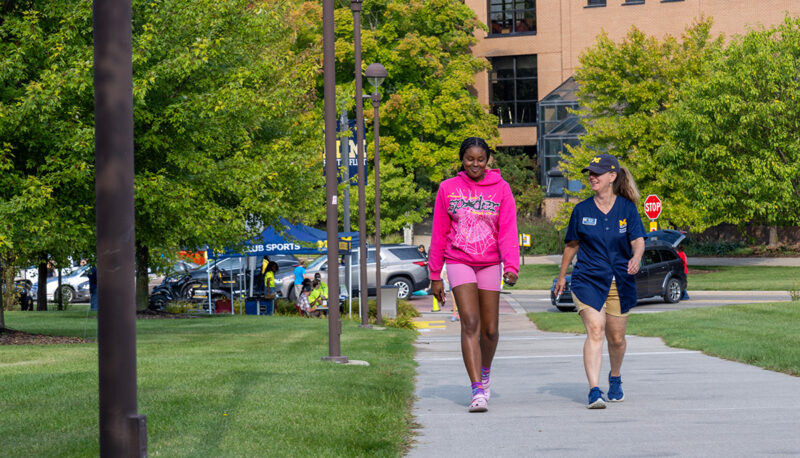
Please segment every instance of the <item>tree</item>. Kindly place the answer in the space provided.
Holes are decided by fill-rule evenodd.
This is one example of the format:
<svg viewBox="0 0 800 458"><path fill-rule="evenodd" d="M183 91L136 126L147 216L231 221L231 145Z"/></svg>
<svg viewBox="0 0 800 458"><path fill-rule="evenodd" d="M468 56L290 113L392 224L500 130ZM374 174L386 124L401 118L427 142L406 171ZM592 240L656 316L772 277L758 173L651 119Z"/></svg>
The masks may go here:
<svg viewBox="0 0 800 458"><path fill-rule="evenodd" d="M581 138L581 145L570 149L571 156L560 163L568 179L581 180L585 176L580 171L596 153L603 152L614 154L630 169L643 195L658 194L665 203L662 218L679 225L690 225L700 219L701 211L685 194L681 174L664 172L658 150L666 140L665 114L676 102L681 85L705 72L706 65L715 58L723 43L721 37L713 38L710 33L711 19L702 19L686 29L680 40L670 36L660 40L646 35L634 27L622 42L616 43L604 34L597 38L597 43L582 54L575 78L580 87L578 94L583 124L588 133ZM561 224L566 225L572 205L564 205L560 214ZM581 197L587 197L592 193L589 187L577 194Z"/></svg>
<svg viewBox="0 0 800 458"><path fill-rule="evenodd" d="M535 160L524 154L518 154L496 153L495 158L494 166L500 169L503 177L509 184L515 199L518 214L530 216L537 213L544 199L544 192L539 184L536 171L537 169Z"/></svg>
<svg viewBox="0 0 800 458"><path fill-rule="evenodd" d="M472 56L469 47L475 43L474 30L485 28L469 7L460 2L444 0L379 0L364 3L362 17L362 52L364 69L369 63L379 62L385 66L389 75L381 89L382 99L380 107L380 145L382 196L381 209L382 233L394 232L407 224L420 222L429 212L437 183L452 175L458 164L457 150L462 140L470 136L483 136L493 143L498 141L497 121L470 91L475 73L488 67L487 60ZM348 2L342 2L336 11L337 95L350 101L349 108L353 109L354 79L353 22ZM368 101L364 109L367 130L372 128L372 106ZM367 155L372 157L372 133L366 135ZM371 92L369 85L365 82L365 91Z"/></svg>
<svg viewBox="0 0 800 458"><path fill-rule="evenodd" d="M732 41L717 59L713 59L706 73L683 86L678 102L670 112L666 124L669 141L660 148L657 165L669 173L680 177L682 192L699 210L693 226L704 227L724 222L731 223L760 222L774 227L800 224L800 140L797 135L800 125L800 19L787 18L781 25L771 29L754 30Z"/></svg>
<svg viewBox="0 0 800 458"><path fill-rule="evenodd" d="M301 43L305 33L302 21L287 2L276 0L169 0L161 1L133 0L133 59L134 83L137 301L141 307L146 303L148 266L174 257L177 249L230 246L282 216L301 218L317 209L322 199L321 154L321 122L314 89L319 68L317 43ZM90 251L94 246L94 158L91 2L27 1L11 7L0 26L0 162L3 198L0 215L13 246L23 253L50 253L60 257L67 253Z"/></svg>

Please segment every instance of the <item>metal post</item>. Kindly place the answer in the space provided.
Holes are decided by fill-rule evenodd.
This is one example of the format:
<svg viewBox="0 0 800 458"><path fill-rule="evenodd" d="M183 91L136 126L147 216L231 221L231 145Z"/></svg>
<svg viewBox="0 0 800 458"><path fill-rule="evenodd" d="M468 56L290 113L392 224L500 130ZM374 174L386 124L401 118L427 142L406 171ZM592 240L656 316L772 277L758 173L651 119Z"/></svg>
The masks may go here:
<svg viewBox="0 0 800 458"><path fill-rule="evenodd" d="M146 418L137 411L135 267L134 183L131 8L131 0L95 0L93 6L94 70L95 104L95 149L98 298L98 335L100 456L105 457L147 457Z"/></svg>
<svg viewBox="0 0 800 458"><path fill-rule="evenodd" d="M379 166L379 107L381 96L376 90L371 96L374 112L374 145L375 205L375 226L376 238L375 242L376 252L376 321L377 325L382 325L381 292L381 277L380 248L381 244L380 237L380 189Z"/></svg>
<svg viewBox="0 0 800 458"><path fill-rule="evenodd" d="M329 309L328 313L329 335L329 355L321 359L336 362L347 362L348 358L340 354L340 345L341 323L339 314L338 249L338 208L337 199L338 195L337 180L336 149L336 116L335 93L335 57L334 0L323 0L323 47L324 93L325 142L326 166L326 194L327 238Z"/></svg>
<svg viewBox="0 0 800 458"><path fill-rule="evenodd" d="M347 137L341 139L341 156L343 159L344 168L343 175L343 181L345 185L343 193L343 231L347 233L351 232L350 190L350 177L349 173L350 147L349 143L350 135L349 123L346 106L343 106L340 121L343 130L348 133ZM352 274L351 267L352 259L351 255L352 247L351 243L350 250L346 256L345 269L345 284L348 288L347 293L349 308L350 312L348 317L352 317Z"/></svg>
<svg viewBox="0 0 800 458"><path fill-rule="evenodd" d="M357 161L359 197L359 227L360 293L361 327L371 327L368 320L368 314L369 310L368 301L367 270L366 222L365 213L365 185L366 171L364 143L363 91L361 69L361 19L360 15L362 6L361 0L351 0L351 9L353 13L354 23L355 86L357 152Z"/></svg>

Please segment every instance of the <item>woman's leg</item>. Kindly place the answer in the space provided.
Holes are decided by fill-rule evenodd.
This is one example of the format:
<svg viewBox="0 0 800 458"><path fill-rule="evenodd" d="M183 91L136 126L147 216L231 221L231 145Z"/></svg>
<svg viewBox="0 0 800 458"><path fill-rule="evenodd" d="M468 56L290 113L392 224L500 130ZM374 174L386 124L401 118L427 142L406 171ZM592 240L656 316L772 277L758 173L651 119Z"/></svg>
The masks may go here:
<svg viewBox="0 0 800 458"><path fill-rule="evenodd" d="M480 375L481 353L481 344L479 340L481 325L481 314L479 298L479 293L476 283L467 283L454 287L452 291L458 304L461 321L461 339L462 355L470 381L474 383L481 381Z"/></svg>
<svg viewBox="0 0 800 458"><path fill-rule="evenodd" d="M490 368L494 357L499 338L498 324L499 318L499 291L483 290L478 290L480 313L480 337L481 363L483 367Z"/></svg>
<svg viewBox="0 0 800 458"><path fill-rule="evenodd" d="M585 370L590 388L599 386L599 381L602 358L602 350L605 332L606 318L605 310L598 311L590 307L581 311L580 315L583 321L587 335L584 345L583 354Z"/></svg>
<svg viewBox="0 0 800 458"><path fill-rule="evenodd" d="M608 344L608 349L611 369L610 376L620 376L621 367L624 357L626 349L626 340L625 335L628 316L616 316L608 315L606 318L606 326L605 333Z"/></svg>

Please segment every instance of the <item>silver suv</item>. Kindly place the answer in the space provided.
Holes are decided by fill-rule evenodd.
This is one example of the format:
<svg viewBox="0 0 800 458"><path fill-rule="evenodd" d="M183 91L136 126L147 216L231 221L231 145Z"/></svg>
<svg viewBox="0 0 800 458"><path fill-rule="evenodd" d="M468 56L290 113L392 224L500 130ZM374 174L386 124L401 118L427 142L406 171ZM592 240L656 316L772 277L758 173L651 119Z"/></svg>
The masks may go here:
<svg viewBox="0 0 800 458"><path fill-rule="evenodd" d="M398 299L408 299L414 291L428 288L430 281L426 257L419 252L416 246L401 244L386 244L381 246L381 280L384 285L390 285L398 287ZM368 294L375 295L375 246L367 249L367 278ZM311 262L306 268L306 278L313 278L315 273L319 272L323 280L327 282L327 256L323 255ZM293 273L288 273L275 279L279 286L281 296L295 301ZM354 251L351 255L352 277L352 295L358 293L360 283L358 278L360 273L359 254ZM339 273L340 285L345 285L345 266L340 265Z"/></svg>

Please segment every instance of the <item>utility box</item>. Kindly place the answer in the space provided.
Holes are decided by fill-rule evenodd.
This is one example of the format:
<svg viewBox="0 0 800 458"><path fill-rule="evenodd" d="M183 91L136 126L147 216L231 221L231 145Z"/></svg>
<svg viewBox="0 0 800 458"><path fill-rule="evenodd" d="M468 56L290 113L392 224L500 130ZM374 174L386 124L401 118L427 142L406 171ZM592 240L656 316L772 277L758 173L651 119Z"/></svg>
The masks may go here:
<svg viewBox="0 0 800 458"><path fill-rule="evenodd" d="M394 319L397 315L397 311L398 287L393 285L383 285L381 288L381 314L385 317Z"/></svg>

